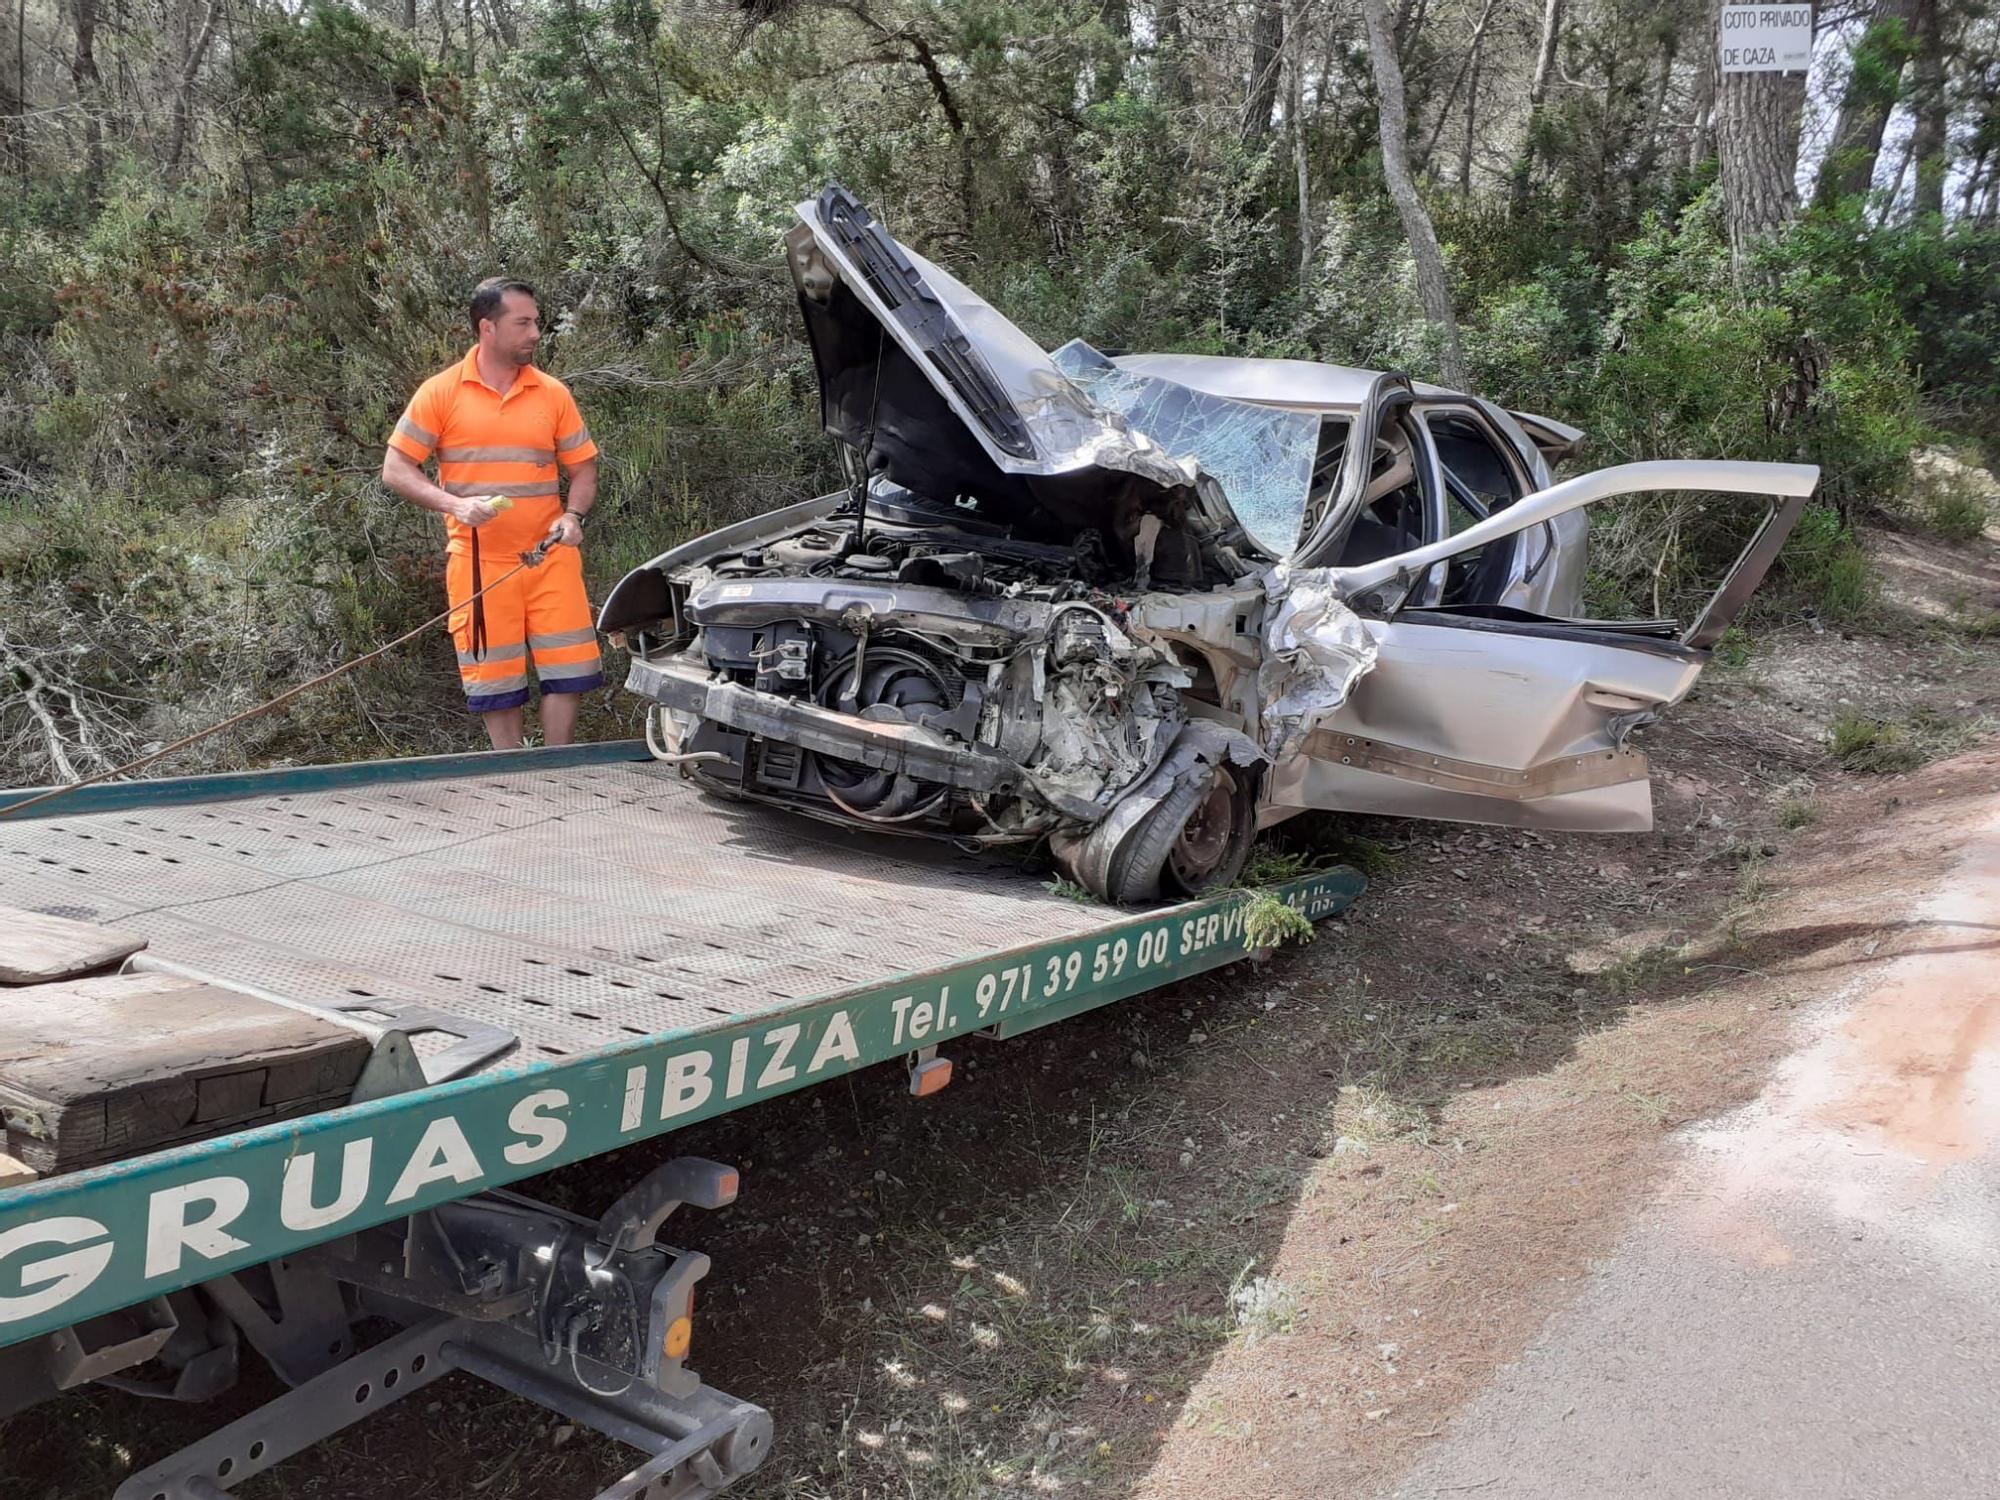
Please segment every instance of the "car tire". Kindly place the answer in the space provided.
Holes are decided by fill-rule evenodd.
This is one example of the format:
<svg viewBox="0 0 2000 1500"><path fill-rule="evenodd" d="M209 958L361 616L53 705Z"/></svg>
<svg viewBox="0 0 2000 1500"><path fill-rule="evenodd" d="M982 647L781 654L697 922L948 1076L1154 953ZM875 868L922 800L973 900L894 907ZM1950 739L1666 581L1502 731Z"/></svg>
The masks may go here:
<svg viewBox="0 0 2000 1500"><path fill-rule="evenodd" d="M1107 873L1105 899L1116 904L1132 904L1161 899L1181 899L1229 885L1240 876L1255 838L1256 781L1254 771L1235 766L1220 766L1207 777L1181 783L1134 827L1112 856Z"/></svg>

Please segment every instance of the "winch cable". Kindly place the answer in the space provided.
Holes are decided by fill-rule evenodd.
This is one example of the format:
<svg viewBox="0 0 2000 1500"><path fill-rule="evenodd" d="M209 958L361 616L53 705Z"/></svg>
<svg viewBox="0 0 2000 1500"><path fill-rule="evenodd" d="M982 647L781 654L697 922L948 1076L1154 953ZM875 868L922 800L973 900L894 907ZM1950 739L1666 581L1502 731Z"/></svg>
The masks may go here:
<svg viewBox="0 0 2000 1500"><path fill-rule="evenodd" d="M241 712L118 767L49 790L0 810L1 821L80 789L124 777L224 731L266 715L312 689L339 678L393 651L503 584L521 572L539 566L546 556L549 543L545 543L520 555L520 560L513 568L482 587L461 604L454 604L389 642L290 689L260 705Z"/></svg>

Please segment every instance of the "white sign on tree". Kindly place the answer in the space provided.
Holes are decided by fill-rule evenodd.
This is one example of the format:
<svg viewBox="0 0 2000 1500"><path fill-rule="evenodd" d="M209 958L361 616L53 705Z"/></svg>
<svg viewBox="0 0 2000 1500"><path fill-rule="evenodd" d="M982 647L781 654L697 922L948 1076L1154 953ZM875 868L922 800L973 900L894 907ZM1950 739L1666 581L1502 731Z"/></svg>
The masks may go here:
<svg viewBox="0 0 2000 1500"><path fill-rule="evenodd" d="M1721 73L1805 72L1810 69L1813 35L1812 9L1810 5L1726 5L1721 8L1718 44Z"/></svg>

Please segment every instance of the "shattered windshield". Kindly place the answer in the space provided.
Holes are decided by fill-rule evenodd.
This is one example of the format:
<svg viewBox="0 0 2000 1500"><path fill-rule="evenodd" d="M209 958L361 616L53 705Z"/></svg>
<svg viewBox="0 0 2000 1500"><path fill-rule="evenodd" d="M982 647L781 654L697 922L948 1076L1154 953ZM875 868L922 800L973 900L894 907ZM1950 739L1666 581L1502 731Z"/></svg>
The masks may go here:
<svg viewBox="0 0 2000 1500"><path fill-rule="evenodd" d="M1081 340L1073 340L1050 355L1052 362L1095 401L1116 412L1174 457L1191 457L1220 484L1235 515L1254 542L1276 557L1288 556L1298 540L1319 447L1320 419L1316 414L1278 410L1209 395L1172 382L1127 371Z"/></svg>

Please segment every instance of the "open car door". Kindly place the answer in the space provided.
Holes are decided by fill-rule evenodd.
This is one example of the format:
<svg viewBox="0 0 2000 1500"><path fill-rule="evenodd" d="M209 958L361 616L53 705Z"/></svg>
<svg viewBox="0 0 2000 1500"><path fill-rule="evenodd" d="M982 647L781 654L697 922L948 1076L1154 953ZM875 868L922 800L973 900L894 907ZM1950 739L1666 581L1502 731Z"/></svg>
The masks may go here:
<svg viewBox="0 0 2000 1500"><path fill-rule="evenodd" d="M1266 824L1305 809L1353 811L1523 827L1603 832L1645 831L1653 825L1647 758L1627 744L1629 734L1687 695L1718 639L1762 579L1818 481L1812 466L1715 461L1669 461L1621 465L1551 486L1448 538L1377 562L1325 570L1336 594L1361 616L1376 644L1376 664L1306 738L1301 753L1274 767L1265 793ZM1405 607L1430 567L1592 503L1662 489L1768 496L1771 508L1702 614L1684 631L1669 621L1608 622L1555 618L1497 605Z"/></svg>

